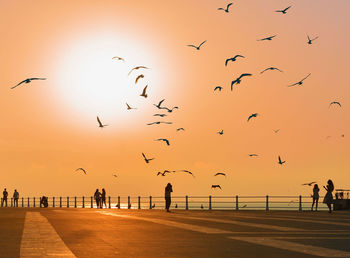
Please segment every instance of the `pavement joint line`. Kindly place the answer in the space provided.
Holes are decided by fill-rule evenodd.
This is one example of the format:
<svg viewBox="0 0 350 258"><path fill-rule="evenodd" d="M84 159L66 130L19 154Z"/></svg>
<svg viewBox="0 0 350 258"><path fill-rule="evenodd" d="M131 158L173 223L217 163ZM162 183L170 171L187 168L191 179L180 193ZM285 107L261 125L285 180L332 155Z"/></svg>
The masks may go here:
<svg viewBox="0 0 350 258"><path fill-rule="evenodd" d="M47 218L41 215L40 212L26 212L24 225L21 242L20 249L20 258L35 257L64 257L71 258L76 257L66 245L47 219Z"/></svg>
<svg viewBox="0 0 350 258"><path fill-rule="evenodd" d="M326 248L318 246L309 245L292 242L276 239L273 237L240 237L230 236L229 239L246 242L253 244L271 247L294 252L323 257L350 257L350 252Z"/></svg>

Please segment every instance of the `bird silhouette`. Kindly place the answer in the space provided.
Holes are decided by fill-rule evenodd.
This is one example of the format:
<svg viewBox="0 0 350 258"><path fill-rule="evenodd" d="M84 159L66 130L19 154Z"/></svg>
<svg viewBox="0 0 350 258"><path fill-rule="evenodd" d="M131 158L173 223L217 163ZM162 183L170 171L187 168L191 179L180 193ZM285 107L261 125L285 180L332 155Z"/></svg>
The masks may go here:
<svg viewBox="0 0 350 258"><path fill-rule="evenodd" d="M22 81L16 85L10 88L13 89L24 83L28 84L29 83L34 80L46 80L46 78L28 78Z"/></svg>
<svg viewBox="0 0 350 258"><path fill-rule="evenodd" d="M217 132L217 134L222 135L223 135L224 131L223 128L222 130Z"/></svg>
<svg viewBox="0 0 350 258"><path fill-rule="evenodd" d="M124 63L125 59L117 56L113 56L115 57L112 57L112 59L117 59L119 61L123 61Z"/></svg>
<svg viewBox="0 0 350 258"><path fill-rule="evenodd" d="M307 35L308 41L306 42L310 45L311 45L313 41L319 38L318 36L312 39Z"/></svg>
<svg viewBox="0 0 350 258"><path fill-rule="evenodd" d="M236 60L238 57L245 58L244 56L240 55L235 55L234 57L226 59L225 64L226 67L229 61L233 61L232 62L236 61Z"/></svg>
<svg viewBox="0 0 350 258"><path fill-rule="evenodd" d="M144 66L138 66L133 68L129 71L128 75L130 75L132 71L142 69L150 69L148 67Z"/></svg>
<svg viewBox="0 0 350 258"><path fill-rule="evenodd" d="M248 206L246 204L241 207L242 208L246 208Z"/></svg>
<svg viewBox="0 0 350 258"><path fill-rule="evenodd" d="M158 104L152 104L155 106L159 109L162 109L161 104L166 100L165 99L161 100Z"/></svg>
<svg viewBox="0 0 350 258"><path fill-rule="evenodd" d="M214 189L218 188L222 189L220 185L212 185L211 188Z"/></svg>
<svg viewBox="0 0 350 258"><path fill-rule="evenodd" d="M128 110L137 109L132 107L131 107L128 103L126 103L127 109Z"/></svg>
<svg viewBox="0 0 350 258"><path fill-rule="evenodd" d="M226 174L222 172L219 172L217 173L213 176L217 176L221 175L226 177Z"/></svg>
<svg viewBox="0 0 350 258"><path fill-rule="evenodd" d="M175 208L178 208L178 206L179 205L175 204Z"/></svg>
<svg viewBox="0 0 350 258"><path fill-rule="evenodd" d="M152 160L154 160L154 158L152 158L148 159L143 152L142 155L144 159L147 164Z"/></svg>
<svg viewBox="0 0 350 258"><path fill-rule="evenodd" d="M170 143L169 140L164 138L158 138L160 139L155 139L155 141L164 141L169 147Z"/></svg>
<svg viewBox="0 0 350 258"><path fill-rule="evenodd" d="M249 157L254 157L258 156L258 154L249 154Z"/></svg>
<svg viewBox="0 0 350 258"><path fill-rule="evenodd" d="M274 12L279 12L283 14L284 14L288 13L286 11L293 6L288 6L288 7L282 10L277 10Z"/></svg>
<svg viewBox="0 0 350 258"><path fill-rule="evenodd" d="M202 42L202 44L201 42L199 46L191 45L187 45L187 46L195 48L196 50L200 50L201 47L206 41L206 40Z"/></svg>
<svg viewBox="0 0 350 258"><path fill-rule="evenodd" d="M148 123L147 125L161 124L172 124L172 122L168 122L158 121L156 122Z"/></svg>
<svg viewBox="0 0 350 258"><path fill-rule="evenodd" d="M183 128L177 128L176 131L182 131L180 130L185 131L185 129Z"/></svg>
<svg viewBox="0 0 350 258"><path fill-rule="evenodd" d="M148 94L146 92L148 85L146 85L143 90L142 92L143 93L139 95L143 97L146 98L148 97Z"/></svg>
<svg viewBox="0 0 350 258"><path fill-rule="evenodd" d="M139 74L135 80L135 83L136 85L139 80L140 79L145 77L143 76L145 75L141 74L140 75Z"/></svg>
<svg viewBox="0 0 350 258"><path fill-rule="evenodd" d="M204 207L202 203L201 205L201 209L204 209Z"/></svg>
<svg viewBox="0 0 350 258"><path fill-rule="evenodd" d="M165 176L167 172L168 173L174 172L175 171L164 170L163 172L159 172L158 171L157 176L162 175L160 176Z"/></svg>
<svg viewBox="0 0 350 258"><path fill-rule="evenodd" d="M152 115L155 116L164 117L168 115L164 114L157 114L159 113Z"/></svg>
<svg viewBox="0 0 350 258"><path fill-rule="evenodd" d="M256 40L259 41L263 41L267 40L271 41L273 38L277 36L278 35L274 35L272 36L267 37L260 39Z"/></svg>
<svg viewBox="0 0 350 258"><path fill-rule="evenodd" d="M156 204L153 204L152 207L153 210L156 206Z"/></svg>
<svg viewBox="0 0 350 258"><path fill-rule="evenodd" d="M255 118L260 114L256 113L251 114L248 118L247 121L248 123L251 118Z"/></svg>
<svg viewBox="0 0 350 258"><path fill-rule="evenodd" d="M338 107L342 107L341 103L336 101L334 101L330 103L329 106L330 108L330 106L335 104L338 105L340 106Z"/></svg>
<svg viewBox="0 0 350 258"><path fill-rule="evenodd" d="M223 88L220 86L216 86L214 89L214 91L219 90L220 92Z"/></svg>
<svg viewBox="0 0 350 258"><path fill-rule="evenodd" d="M113 174L113 177L117 177L117 175L115 174Z"/></svg>
<svg viewBox="0 0 350 258"><path fill-rule="evenodd" d="M102 123L100 120L98 116L97 117L97 121L99 125L100 128L102 128L106 126L107 126L109 125L103 124Z"/></svg>
<svg viewBox="0 0 350 258"><path fill-rule="evenodd" d="M195 177L193 173L191 171L185 170L179 170L177 171L172 171L175 172L182 172L187 173L193 176L194 177Z"/></svg>
<svg viewBox="0 0 350 258"><path fill-rule="evenodd" d="M276 70L280 72L284 72L283 71L275 67L270 67L265 69L261 72L259 73L261 74L265 72L265 71L272 70Z"/></svg>
<svg viewBox="0 0 350 258"><path fill-rule="evenodd" d="M234 3L230 2L232 3L227 4L226 8L221 8L221 7L217 9L219 10L226 11L224 12L229 13L229 7Z"/></svg>
<svg viewBox="0 0 350 258"><path fill-rule="evenodd" d="M290 87L298 85L300 85L298 86L302 85L304 80L308 78L311 74L310 72L308 75L301 80L293 84L287 86Z"/></svg>
<svg viewBox="0 0 350 258"><path fill-rule="evenodd" d="M282 165L287 161L282 161L280 156L278 156L278 164Z"/></svg>
<svg viewBox="0 0 350 258"><path fill-rule="evenodd" d="M74 171L81 171L86 175L87 174L85 169L81 168L78 168Z"/></svg>
<svg viewBox="0 0 350 258"><path fill-rule="evenodd" d="M231 82L231 92L233 89L233 85L235 84L239 84L241 83L241 79L244 77L248 76L252 76L253 75L249 73L246 73L242 74L236 79Z"/></svg>
<svg viewBox="0 0 350 258"><path fill-rule="evenodd" d="M279 129L275 130L273 130L275 134L276 133L277 133L281 130Z"/></svg>
<svg viewBox="0 0 350 258"><path fill-rule="evenodd" d="M166 111L170 113L173 112L174 109L178 109L178 107L176 106L172 108L162 107L159 109L163 109L168 110Z"/></svg>
<svg viewBox="0 0 350 258"><path fill-rule="evenodd" d="M314 180L313 182L301 184L304 186L305 185L311 186L316 183Z"/></svg>

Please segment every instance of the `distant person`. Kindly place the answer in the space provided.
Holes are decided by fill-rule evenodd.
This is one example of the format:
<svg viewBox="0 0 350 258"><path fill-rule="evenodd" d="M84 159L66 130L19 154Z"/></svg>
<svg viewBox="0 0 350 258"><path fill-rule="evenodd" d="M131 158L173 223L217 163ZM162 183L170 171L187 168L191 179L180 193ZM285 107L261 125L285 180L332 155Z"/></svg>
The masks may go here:
<svg viewBox="0 0 350 258"><path fill-rule="evenodd" d="M44 196L43 195L40 199L40 209L42 207L47 208L48 206L48 197Z"/></svg>
<svg viewBox="0 0 350 258"><path fill-rule="evenodd" d="M97 208L100 208L101 206L101 192L100 194L99 189L96 189L94 196L94 200L95 198Z"/></svg>
<svg viewBox="0 0 350 258"><path fill-rule="evenodd" d="M319 190L320 190L317 184L315 184L313 189L313 193L312 198L313 196L313 201L311 209L312 212L313 210L314 204L315 206L315 211L317 211L318 206L319 194Z"/></svg>
<svg viewBox="0 0 350 258"><path fill-rule="evenodd" d="M331 205L333 202L333 197L332 193L334 190L334 185L332 181L332 180L329 179L327 182L327 187L323 186L324 188L327 192L324 198L323 203L327 204L327 205L329 209L329 213L331 213L332 212Z"/></svg>
<svg viewBox="0 0 350 258"><path fill-rule="evenodd" d="M173 192L172 186L169 182L165 188L165 196L166 208L167 212L170 212L171 199L171 192Z"/></svg>
<svg viewBox="0 0 350 258"><path fill-rule="evenodd" d="M18 204L19 194L15 188L13 196L14 202L14 207L18 207Z"/></svg>
<svg viewBox="0 0 350 258"><path fill-rule="evenodd" d="M5 207L7 207L7 203L8 193L6 189L6 187L3 192L3 197L1 206L4 207L4 202L5 204L6 202L6 206Z"/></svg>
<svg viewBox="0 0 350 258"><path fill-rule="evenodd" d="M106 209L107 208L106 199L106 192L104 188L102 189L101 198L101 208L103 208L103 204L105 204Z"/></svg>

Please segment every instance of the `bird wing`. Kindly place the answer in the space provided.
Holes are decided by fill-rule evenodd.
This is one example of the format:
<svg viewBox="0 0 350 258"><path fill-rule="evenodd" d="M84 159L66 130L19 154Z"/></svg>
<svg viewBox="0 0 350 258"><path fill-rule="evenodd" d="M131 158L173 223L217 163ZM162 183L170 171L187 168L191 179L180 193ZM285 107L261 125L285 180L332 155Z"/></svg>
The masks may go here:
<svg viewBox="0 0 350 258"><path fill-rule="evenodd" d="M46 80L46 78L29 78L30 82L32 80Z"/></svg>
<svg viewBox="0 0 350 258"><path fill-rule="evenodd" d="M265 69L261 72L259 73L261 74L270 69L271 68L267 68Z"/></svg>
<svg viewBox="0 0 350 258"><path fill-rule="evenodd" d="M282 163L280 156L278 156L279 163Z"/></svg>
<svg viewBox="0 0 350 258"><path fill-rule="evenodd" d="M162 139L167 143L165 144L170 145L169 141L166 139Z"/></svg>
<svg viewBox="0 0 350 258"><path fill-rule="evenodd" d="M128 109L132 109L131 108L128 104L127 102L126 104Z"/></svg>
<svg viewBox="0 0 350 258"><path fill-rule="evenodd" d="M229 8L233 3L232 2L228 4L226 9L228 10Z"/></svg>
<svg viewBox="0 0 350 258"><path fill-rule="evenodd" d="M274 68L274 69L279 71L282 72L284 72L278 68Z"/></svg>
<svg viewBox="0 0 350 258"><path fill-rule="evenodd" d="M100 126L103 126L98 116L97 115L97 120Z"/></svg>
<svg viewBox="0 0 350 258"><path fill-rule="evenodd" d="M310 41L313 41L317 39L318 38L320 37L318 36L314 38Z"/></svg>
<svg viewBox="0 0 350 258"><path fill-rule="evenodd" d="M290 6L289 6L282 11L286 11L290 8L292 7Z"/></svg>
<svg viewBox="0 0 350 258"><path fill-rule="evenodd" d="M144 153L142 153L142 157L143 156L146 161L147 159Z"/></svg>
<svg viewBox="0 0 350 258"><path fill-rule="evenodd" d="M132 68L128 74L129 76L134 69L135 71L135 68Z"/></svg>
<svg viewBox="0 0 350 258"><path fill-rule="evenodd" d="M199 46L199 49L206 41L206 40L202 42Z"/></svg>
<svg viewBox="0 0 350 258"><path fill-rule="evenodd" d="M252 74L248 73L243 73L245 74L241 74L239 78L240 79L243 77L248 76L252 76Z"/></svg>
<svg viewBox="0 0 350 258"><path fill-rule="evenodd" d="M311 73L310 73L305 77L300 81L303 81L311 75Z"/></svg>
<svg viewBox="0 0 350 258"><path fill-rule="evenodd" d="M288 85L288 87L291 87L299 84L299 82L295 83L291 85Z"/></svg>
<svg viewBox="0 0 350 258"><path fill-rule="evenodd" d="M233 60L231 59L233 58L228 58L230 59L226 59L225 64L226 67L228 63L228 62Z"/></svg>
<svg viewBox="0 0 350 258"><path fill-rule="evenodd" d="M218 10L226 10L223 8L218 8Z"/></svg>
<svg viewBox="0 0 350 258"><path fill-rule="evenodd" d="M144 75L142 74L138 76L137 77L135 81L135 85L137 83L140 78L144 78Z"/></svg>
<svg viewBox="0 0 350 258"><path fill-rule="evenodd" d="M193 45L188 45L186 46L197 48L197 46Z"/></svg>
<svg viewBox="0 0 350 258"><path fill-rule="evenodd" d="M22 81L16 85L12 87L11 88L11 89L15 88L25 82L27 79Z"/></svg>
<svg viewBox="0 0 350 258"><path fill-rule="evenodd" d="M274 12L283 12L283 10L277 10Z"/></svg>
<svg viewBox="0 0 350 258"><path fill-rule="evenodd" d="M240 55L236 55L232 58L236 59L235 58L239 57L246 58L244 56Z"/></svg>
<svg viewBox="0 0 350 258"><path fill-rule="evenodd" d="M147 84L143 90L142 94L140 95L145 95L146 94L146 90L148 86Z"/></svg>
<svg viewBox="0 0 350 258"><path fill-rule="evenodd" d="M254 118L254 114L252 114L249 116L247 121L249 121L253 116Z"/></svg>

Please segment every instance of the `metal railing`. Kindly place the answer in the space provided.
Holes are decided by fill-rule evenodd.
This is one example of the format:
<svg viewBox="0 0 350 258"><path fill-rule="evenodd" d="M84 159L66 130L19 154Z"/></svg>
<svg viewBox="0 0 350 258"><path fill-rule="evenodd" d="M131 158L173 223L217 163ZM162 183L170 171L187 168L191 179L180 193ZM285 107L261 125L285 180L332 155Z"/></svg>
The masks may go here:
<svg viewBox="0 0 350 258"><path fill-rule="evenodd" d="M194 210L267 210L311 210L312 198L309 196L258 196L210 196L173 196L171 209ZM134 196L114 197L108 196L103 208L124 209L164 209L165 205L165 201L164 197L156 196ZM48 207L65 208L97 208L96 202L92 196L74 197L54 197L48 197ZM41 197L22 197L18 199L18 207L40 207ZM1 197L1 207L15 207L15 201L12 197L7 200L7 206L5 201ZM328 209L326 205L322 203L323 198L319 197L318 210L323 210Z"/></svg>

